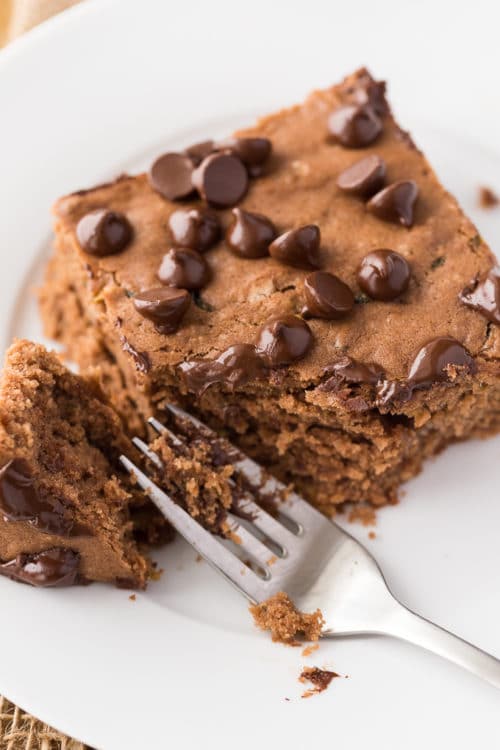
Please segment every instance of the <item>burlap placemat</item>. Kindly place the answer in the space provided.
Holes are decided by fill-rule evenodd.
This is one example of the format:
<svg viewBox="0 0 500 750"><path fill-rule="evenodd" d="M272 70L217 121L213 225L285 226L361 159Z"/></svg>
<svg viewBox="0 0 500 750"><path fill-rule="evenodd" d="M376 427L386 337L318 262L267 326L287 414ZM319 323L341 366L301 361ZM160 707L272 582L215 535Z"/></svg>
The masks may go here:
<svg viewBox="0 0 500 750"><path fill-rule="evenodd" d="M0 696L0 750L90 750L84 745L66 736L26 713L6 699ZM49 17L82 0L0 0L0 47Z"/></svg>

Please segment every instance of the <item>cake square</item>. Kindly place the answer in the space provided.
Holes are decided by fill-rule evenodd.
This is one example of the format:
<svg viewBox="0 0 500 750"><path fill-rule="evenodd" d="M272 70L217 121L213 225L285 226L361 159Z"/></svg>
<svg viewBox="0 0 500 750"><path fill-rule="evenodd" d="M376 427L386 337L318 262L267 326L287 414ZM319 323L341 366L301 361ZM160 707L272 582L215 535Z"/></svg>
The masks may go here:
<svg viewBox="0 0 500 750"><path fill-rule="evenodd" d="M157 158L148 175L124 176L116 181L64 197L55 204L55 250L40 297L46 333L64 344L69 357L82 367L99 370L102 387L132 432L143 432L148 415L165 416L165 404L173 400L199 416L329 515L347 503L366 502L377 506L396 500L399 485L420 470L423 460L455 440L491 434L500 428L500 387L499 282L492 253L453 197L443 189L427 160L393 118L383 86L363 68L330 89L313 92L304 103L269 116L223 143L208 142Z"/></svg>

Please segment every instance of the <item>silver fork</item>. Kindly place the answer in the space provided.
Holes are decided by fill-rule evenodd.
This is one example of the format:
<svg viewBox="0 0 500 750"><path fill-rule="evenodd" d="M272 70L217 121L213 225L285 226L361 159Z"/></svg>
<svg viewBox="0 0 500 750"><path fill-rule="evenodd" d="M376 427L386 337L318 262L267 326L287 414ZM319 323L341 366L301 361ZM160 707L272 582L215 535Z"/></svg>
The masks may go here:
<svg viewBox="0 0 500 750"><path fill-rule="evenodd" d="M302 498L266 472L256 463L191 415L174 405L168 407L178 429L174 432L152 417L148 423L176 447L188 443L189 437L182 436L182 425L189 425L210 443L215 441L230 457L235 473L242 476L250 490L242 493L239 510L243 512L243 518L227 515L238 538L238 554L221 539L206 530L154 483L144 472L124 455L119 459L176 530L221 574L253 603L261 603L280 590L286 592L300 610L308 612L320 609L325 621L322 637L380 634L392 636L420 646L453 662L500 688L500 660L408 609L393 596L376 561L368 551L351 536L321 514ZM254 499L263 495L280 497L278 519L263 510ZM138 437L132 441L157 467L163 468L159 457Z"/></svg>

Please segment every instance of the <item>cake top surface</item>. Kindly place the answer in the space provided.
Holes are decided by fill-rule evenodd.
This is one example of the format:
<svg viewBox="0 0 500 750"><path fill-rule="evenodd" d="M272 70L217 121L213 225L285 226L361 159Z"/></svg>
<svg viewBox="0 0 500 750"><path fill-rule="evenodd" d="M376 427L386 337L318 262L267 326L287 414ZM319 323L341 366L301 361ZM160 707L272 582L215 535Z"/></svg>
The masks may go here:
<svg viewBox="0 0 500 750"><path fill-rule="evenodd" d="M238 133L237 137L269 139L273 150L260 175L250 180L246 194L239 200L242 176L229 151L206 157L193 178L201 194L206 195L226 237L198 257L180 257L170 216L178 210L207 208L202 198L170 201L158 191L177 196L185 190L185 155L167 164L157 163L149 175L128 177L62 198L55 207L58 242L76 247L98 304L104 304L107 318L131 353L145 353L142 370L175 366L195 358L215 359L230 346L255 343L270 320L300 315L309 306L307 321L313 340L291 342L298 350L286 370L286 377L303 386L325 380L325 370L346 356L364 365L376 365L389 380L407 377L419 349L437 337L456 339L472 356L485 362L500 357L499 327L458 297L465 286L495 265L493 256L453 197L443 189L424 156L395 122L385 99L384 88L361 69L337 86L312 93L304 103L261 119L254 127ZM83 249L85 228L79 220L99 208L124 214L127 226L118 227L113 253L100 257ZM249 226L248 216L217 208L228 198L218 194L221 169L236 209L263 215L274 224L274 236L306 226L310 233L301 235L302 268L291 265L296 244L281 240L263 257L251 257L260 238L267 248L272 238L265 225ZM183 320L160 334L154 322L138 308L151 303L143 293L163 286L169 310ZM336 307L329 319L315 315L328 291ZM178 287L196 288L191 303L184 292L171 290L172 278ZM331 285L319 300L314 295L320 281ZM335 282L312 276L316 270L338 276ZM320 228L319 250L310 225ZM303 259L311 249L311 262Z"/></svg>

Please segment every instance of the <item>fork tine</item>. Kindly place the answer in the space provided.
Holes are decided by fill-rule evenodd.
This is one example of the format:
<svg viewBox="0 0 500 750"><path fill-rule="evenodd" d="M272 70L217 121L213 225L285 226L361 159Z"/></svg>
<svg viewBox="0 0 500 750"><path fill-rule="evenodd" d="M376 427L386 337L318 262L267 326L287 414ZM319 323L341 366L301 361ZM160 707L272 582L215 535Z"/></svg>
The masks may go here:
<svg viewBox="0 0 500 750"><path fill-rule="evenodd" d="M154 463L157 468L162 469L164 468L162 461L156 453L150 449L148 445L138 437L133 437L132 440L133 444L149 459Z"/></svg>
<svg viewBox="0 0 500 750"><path fill-rule="evenodd" d="M222 544L218 539L199 524L164 492L159 489L137 466L125 456L121 454L120 461L124 467L136 480L139 485L146 493L176 530L215 568L220 572L252 601L256 602L264 600L267 596L266 581L261 579Z"/></svg>
<svg viewBox="0 0 500 750"><path fill-rule="evenodd" d="M148 418L148 423L161 435L168 437L173 444L179 446L186 444L179 437L164 425L153 417Z"/></svg>
<svg viewBox="0 0 500 750"><path fill-rule="evenodd" d="M259 506L253 499L249 493L245 493L241 499L238 508L250 515L252 523L263 533L269 538L279 544L285 553L293 548L297 543L297 537L282 524Z"/></svg>
<svg viewBox="0 0 500 750"><path fill-rule="evenodd" d="M227 513L227 518L231 524L232 537L233 541L240 545L242 549L252 557L267 572L269 572L267 567L269 559L274 556L272 551L247 529L244 525L240 523L238 518L231 513Z"/></svg>

